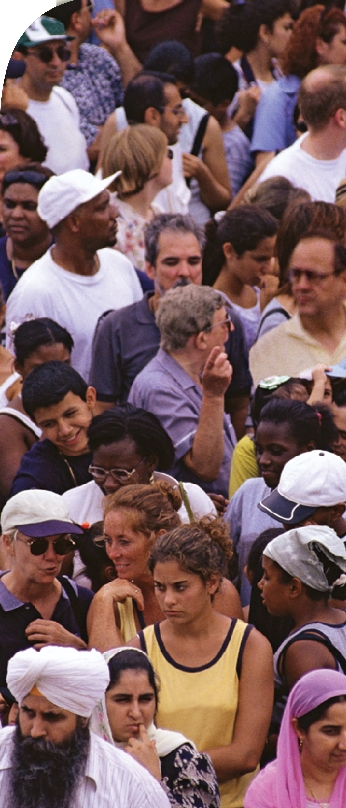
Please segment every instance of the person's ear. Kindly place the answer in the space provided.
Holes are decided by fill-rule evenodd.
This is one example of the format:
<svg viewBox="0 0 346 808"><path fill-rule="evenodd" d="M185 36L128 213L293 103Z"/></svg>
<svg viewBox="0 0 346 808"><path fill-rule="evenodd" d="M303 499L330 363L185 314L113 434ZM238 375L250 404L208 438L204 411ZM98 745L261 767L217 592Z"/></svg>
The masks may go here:
<svg viewBox="0 0 346 808"><path fill-rule="evenodd" d="M96 404L96 390L93 386L88 386L86 393L86 402L89 409L92 410L95 408Z"/></svg>
<svg viewBox="0 0 346 808"><path fill-rule="evenodd" d="M83 11L83 7L78 11L76 11L71 15L68 27L64 26L67 33L72 33L72 35L74 31L79 31L81 27L80 18L81 12Z"/></svg>
<svg viewBox="0 0 346 808"><path fill-rule="evenodd" d="M195 346L198 350L205 351L208 346L207 332L203 331L202 331L197 334L193 335L195 342Z"/></svg>
<svg viewBox="0 0 346 808"><path fill-rule="evenodd" d="M212 596L216 594L219 588L222 581L222 577L218 574L212 574L206 583L206 588L209 594Z"/></svg>
<svg viewBox="0 0 346 808"><path fill-rule="evenodd" d="M158 459L157 455L151 455L147 457L147 464L150 475L154 472L158 465Z"/></svg>
<svg viewBox="0 0 346 808"><path fill-rule="evenodd" d="M145 263L145 272L151 280L154 280L155 276L155 267L152 265L147 261Z"/></svg>
<svg viewBox="0 0 346 808"><path fill-rule="evenodd" d="M339 521L337 520L343 515L345 508L345 507L344 503L340 503L329 507L329 517L331 522Z"/></svg>
<svg viewBox="0 0 346 808"><path fill-rule="evenodd" d="M300 746L303 740L303 734L300 728L299 729L298 719L294 716L291 720L291 724L300 744Z"/></svg>
<svg viewBox="0 0 346 808"><path fill-rule="evenodd" d="M289 592L289 596L293 599L295 599L301 595L303 590L303 585L299 578L295 577L293 577L291 581L287 584Z"/></svg>
<svg viewBox="0 0 346 808"><path fill-rule="evenodd" d="M161 120L161 115L158 109L154 107L148 107L144 113L144 122L157 128L160 128Z"/></svg>
<svg viewBox="0 0 346 808"><path fill-rule="evenodd" d="M1 540L5 549L6 553L13 556L15 555L14 548L14 539L6 534L2 534L1 538L0 536L0 542Z"/></svg>
<svg viewBox="0 0 346 808"><path fill-rule="evenodd" d="M229 242L225 242L222 246L222 250L225 257L226 261L231 261L236 255L233 245Z"/></svg>
<svg viewBox="0 0 346 808"><path fill-rule="evenodd" d="M267 24L261 24L259 28L258 34L258 38L266 45L270 44L269 43L270 36L271 32Z"/></svg>
<svg viewBox="0 0 346 808"><path fill-rule="evenodd" d="M248 565L245 565L243 570L245 575L247 579L251 585L252 586L254 582L254 577L253 573L248 567Z"/></svg>

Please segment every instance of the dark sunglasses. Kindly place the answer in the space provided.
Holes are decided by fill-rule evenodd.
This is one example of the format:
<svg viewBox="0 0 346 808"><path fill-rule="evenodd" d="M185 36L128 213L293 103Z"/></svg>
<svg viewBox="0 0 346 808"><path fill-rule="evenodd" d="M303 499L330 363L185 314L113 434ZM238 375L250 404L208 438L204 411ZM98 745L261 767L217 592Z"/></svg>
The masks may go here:
<svg viewBox="0 0 346 808"><path fill-rule="evenodd" d="M6 172L4 179L4 183L9 185L20 182L29 184L41 188L46 181L47 181L48 177L41 173L34 170L19 169Z"/></svg>
<svg viewBox="0 0 346 808"><path fill-rule="evenodd" d="M18 537L15 539L29 546L31 554L35 556L43 555L47 550L50 543L48 539L44 537L36 538L27 541ZM75 547L75 542L70 538L61 537L52 541L54 551L59 555L65 555L71 552Z"/></svg>
<svg viewBox="0 0 346 808"><path fill-rule="evenodd" d="M48 47L42 47L38 50L30 51L29 50L28 55L35 55L42 63L49 64L53 59L55 54L57 54L60 60L66 63L70 57L70 51L63 46L59 46L55 51Z"/></svg>

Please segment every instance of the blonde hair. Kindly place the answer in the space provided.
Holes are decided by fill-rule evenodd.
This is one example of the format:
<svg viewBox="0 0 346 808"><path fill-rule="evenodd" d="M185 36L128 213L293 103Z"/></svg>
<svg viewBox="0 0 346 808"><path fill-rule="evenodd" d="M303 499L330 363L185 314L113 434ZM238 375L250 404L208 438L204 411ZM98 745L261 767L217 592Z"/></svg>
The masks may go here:
<svg viewBox="0 0 346 808"><path fill-rule="evenodd" d="M147 182L159 173L167 149L168 141L166 135L158 128L145 124L138 124L129 126L112 137L105 150L103 166L103 176L107 177L119 170L123 172L110 187L111 191L117 190L120 200L130 194L137 193L142 190Z"/></svg>
<svg viewBox="0 0 346 808"><path fill-rule="evenodd" d="M170 530L181 525L181 521L177 511L182 506L182 499L178 488L175 488L168 483L163 481L153 484L134 484L123 487L105 499L104 506L104 517L114 511L122 511L129 527L135 532L141 532L149 538L161 530Z"/></svg>

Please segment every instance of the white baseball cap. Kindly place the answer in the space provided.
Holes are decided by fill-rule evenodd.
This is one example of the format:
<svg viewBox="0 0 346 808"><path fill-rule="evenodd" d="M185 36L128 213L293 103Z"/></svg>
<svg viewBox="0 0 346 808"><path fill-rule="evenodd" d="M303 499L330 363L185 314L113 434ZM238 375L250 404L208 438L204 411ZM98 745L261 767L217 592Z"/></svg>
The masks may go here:
<svg viewBox="0 0 346 808"><path fill-rule="evenodd" d="M82 528L74 523L70 517L65 501L61 496L48 490L32 489L20 492L7 501L1 514L1 524L3 533L16 528L26 535L33 538L65 533L83 534Z"/></svg>
<svg viewBox="0 0 346 808"><path fill-rule="evenodd" d="M37 211L39 216L47 225L50 230L66 217L80 205L89 201L94 198L107 188L122 172L118 171L106 178L101 180L83 169L74 169L59 175L51 177L45 184L39 193Z"/></svg>
<svg viewBox="0 0 346 808"><path fill-rule="evenodd" d="M289 460L283 469L279 483L276 489L259 503L258 507L273 518L285 524L294 525L304 520L320 507L329 507L346 501L346 463L338 456L330 452L319 450L314 450L299 455Z"/></svg>

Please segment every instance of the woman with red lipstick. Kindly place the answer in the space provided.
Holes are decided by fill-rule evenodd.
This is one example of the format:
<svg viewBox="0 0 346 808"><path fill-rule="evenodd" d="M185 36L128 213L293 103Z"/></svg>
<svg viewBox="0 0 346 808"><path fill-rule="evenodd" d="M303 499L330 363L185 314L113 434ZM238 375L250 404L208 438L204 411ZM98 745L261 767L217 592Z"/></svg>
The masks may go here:
<svg viewBox="0 0 346 808"><path fill-rule="evenodd" d="M104 512L104 535L101 542L116 569L117 579L105 585L95 594L93 607L88 618L88 629L90 646L105 651L122 645L133 637L139 629L157 622L164 618L155 594L154 580L148 565L150 553L158 536L182 524L177 511L181 506L182 500L178 489L164 482L146 485L135 484L122 487L112 495L106 498ZM215 607L225 614L238 617L242 615L238 593L230 581L226 580L222 584L222 588L215 601Z"/></svg>
<svg viewBox="0 0 346 808"><path fill-rule="evenodd" d="M110 682L104 696L93 712L91 726L92 730L117 747L121 748L147 769L161 784L173 808L219 808L220 801L215 772L207 755L199 753L192 742L179 733L167 730L157 729L153 723L159 700L159 684L153 668L146 654L137 649L124 647L108 651L105 655L110 675Z"/></svg>
<svg viewBox="0 0 346 808"><path fill-rule="evenodd" d="M158 726L181 732L192 739L199 751L207 752L211 758L219 783L222 808L238 808L243 805L244 793L259 762L264 744L272 706L272 653L268 642L254 627L216 611L213 602L227 568L227 560L232 556L232 546L227 525L220 519L205 517L198 522L174 529L158 538L150 555L149 566L153 575L158 603L166 619L141 631L129 644L147 652L161 683L160 700L157 715Z"/></svg>

